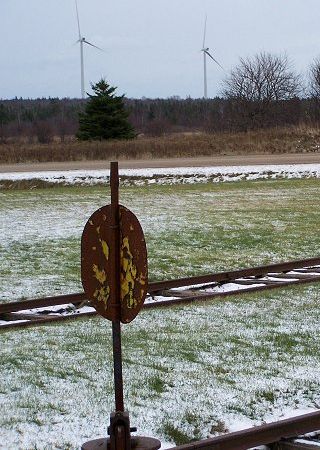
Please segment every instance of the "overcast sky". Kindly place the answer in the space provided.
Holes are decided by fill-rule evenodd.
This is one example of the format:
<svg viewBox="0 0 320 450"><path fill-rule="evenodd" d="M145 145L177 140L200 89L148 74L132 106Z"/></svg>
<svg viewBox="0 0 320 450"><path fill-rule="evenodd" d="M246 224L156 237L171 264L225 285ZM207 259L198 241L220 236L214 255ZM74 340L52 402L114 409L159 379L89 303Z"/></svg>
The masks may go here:
<svg viewBox="0 0 320 450"><path fill-rule="evenodd" d="M112 0L78 0L82 36L89 41L104 49L103 53L89 46L85 46L85 68L86 90L90 92L90 82L95 82L104 77L122 93L133 98L182 96L203 97L203 67L201 51L205 13L207 16L207 45L214 56L228 72L238 61L240 57L251 56L258 52L287 53L297 71L306 73L312 60L320 54L320 0ZM0 23L1 46L0 51L0 98L27 97L80 97L80 45L75 43L78 38L75 4L75 0L1 0ZM208 59L208 95L212 97L219 94L225 74L214 62Z"/></svg>

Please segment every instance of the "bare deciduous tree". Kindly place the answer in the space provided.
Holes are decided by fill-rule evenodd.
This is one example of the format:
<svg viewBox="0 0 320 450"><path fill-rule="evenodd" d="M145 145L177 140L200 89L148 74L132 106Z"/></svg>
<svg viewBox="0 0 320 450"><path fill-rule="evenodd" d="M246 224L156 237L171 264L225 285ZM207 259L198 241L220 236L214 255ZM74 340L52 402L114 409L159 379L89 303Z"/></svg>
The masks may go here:
<svg viewBox="0 0 320 450"><path fill-rule="evenodd" d="M294 98L300 93L300 77L291 70L290 64L286 55L274 55L270 53L260 53L251 58L241 59L239 64L234 68L224 82L224 88L223 93L226 98L234 102L236 115L242 115L243 119L243 128L253 127L269 126L272 112L272 106L277 102Z"/></svg>
<svg viewBox="0 0 320 450"><path fill-rule="evenodd" d="M309 103L308 118L311 122L313 126L319 126L320 118L320 56L311 63L309 70L308 84L307 89L307 93L309 97Z"/></svg>
<svg viewBox="0 0 320 450"><path fill-rule="evenodd" d="M286 55L281 56L268 53L259 53L252 58L240 59L239 65L232 70L230 75L225 81L224 95L228 98L238 98L249 101L276 101L290 99L298 95L300 90L300 78L291 69L288 59Z"/></svg>
<svg viewBox="0 0 320 450"><path fill-rule="evenodd" d="M310 67L309 76L309 86L308 92L311 98L319 99L320 101L320 58L316 58L313 62Z"/></svg>

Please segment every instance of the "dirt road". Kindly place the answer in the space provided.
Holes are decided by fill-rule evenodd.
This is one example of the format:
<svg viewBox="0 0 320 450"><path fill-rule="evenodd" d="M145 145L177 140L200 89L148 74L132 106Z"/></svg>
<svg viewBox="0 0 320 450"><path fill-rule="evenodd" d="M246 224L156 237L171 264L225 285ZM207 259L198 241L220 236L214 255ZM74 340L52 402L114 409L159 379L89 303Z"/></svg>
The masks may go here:
<svg viewBox="0 0 320 450"><path fill-rule="evenodd" d="M299 153L295 154L249 155L216 156L212 157L186 158L159 159L137 160L119 160L119 168L156 168L179 167L186 167L225 166L279 164L289 164L320 163L320 153ZM50 162L46 163L29 163L0 165L0 173L16 172L45 171L80 170L96 170L109 168L109 161L105 160L97 161Z"/></svg>

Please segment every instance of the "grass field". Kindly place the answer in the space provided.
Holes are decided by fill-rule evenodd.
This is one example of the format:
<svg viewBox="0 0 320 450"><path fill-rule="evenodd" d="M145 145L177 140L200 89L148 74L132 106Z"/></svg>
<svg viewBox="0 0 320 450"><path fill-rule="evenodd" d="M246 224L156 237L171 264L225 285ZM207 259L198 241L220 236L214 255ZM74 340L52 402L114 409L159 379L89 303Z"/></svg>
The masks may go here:
<svg viewBox="0 0 320 450"><path fill-rule="evenodd" d="M74 140L62 143L58 142L47 144L31 144L19 141L0 145L0 164L9 163L63 161L100 160L168 158L227 155L271 154L319 152L319 129L306 126L297 126L295 127L279 128L242 132L228 132L206 133L201 132L168 134L161 137L141 137L137 139L126 141L122 140L82 142Z"/></svg>
<svg viewBox="0 0 320 450"><path fill-rule="evenodd" d="M318 286L284 289L258 295L243 295L235 299L177 308L142 312L132 324L124 327L123 343L125 387L125 403L130 412L132 425L138 426L139 434L157 436L161 441L179 444L213 435L217 433L276 419L297 409L318 408L320 387L319 339L320 299ZM7 449L79 449L81 443L89 439L105 435L110 411L114 408L111 348L111 329L108 321L98 318L65 324L1 333L1 360L0 397L2 408L0 423L2 437Z"/></svg>
<svg viewBox="0 0 320 450"><path fill-rule="evenodd" d="M158 311L143 311L132 324L124 327L124 361L126 406L130 411L132 424L137 426L141 434L152 435L167 443L178 444L281 417L297 409L318 408L320 400L319 327L320 303L319 286L309 286L288 288L261 294L242 295L236 298ZM319 180L308 179L169 186L129 187L121 191L122 202L137 214L146 233L151 279L168 278L319 255L318 225L320 221ZM105 435L110 411L113 407L110 323L98 317L59 325L0 333L0 362L1 366L0 399L3 405L0 426L6 449L78 449L82 441ZM4 231L0 236L1 260L0 301L80 290L79 273L79 245L81 232L86 220L95 209L109 201L107 190L101 187L0 191L0 211Z"/></svg>
<svg viewBox="0 0 320 450"><path fill-rule="evenodd" d="M165 279L243 267L318 255L319 251L318 225L320 221L319 181L315 179L302 180L287 180L165 186L156 186L123 188L121 192L122 203L131 208L141 221L146 235L149 257L150 280ZM81 289L80 278L80 238L84 224L94 210L109 202L107 189L99 187L84 187L15 191L0 191L0 210L3 232L0 236L0 247L2 256L0 264L0 301L77 291Z"/></svg>

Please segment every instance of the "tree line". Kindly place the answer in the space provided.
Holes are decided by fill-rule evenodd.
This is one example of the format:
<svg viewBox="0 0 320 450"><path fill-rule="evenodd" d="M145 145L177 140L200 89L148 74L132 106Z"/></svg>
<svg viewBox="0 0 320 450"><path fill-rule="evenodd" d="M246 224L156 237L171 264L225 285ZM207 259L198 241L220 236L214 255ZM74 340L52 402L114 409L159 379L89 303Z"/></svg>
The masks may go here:
<svg viewBox="0 0 320 450"><path fill-rule="evenodd" d="M173 97L165 99L123 99L129 120L136 133L157 136L168 133L187 131L224 132L246 131L254 129L297 125L301 123L319 126L320 120L320 59L315 60L310 66L308 78L305 82L302 77L293 70L287 56L268 53L261 53L249 58L240 58L239 62L224 79L220 96L212 99L198 99ZM55 98L30 100L16 98L11 100L0 100L0 142L6 142L12 138L26 139L32 142L48 143L57 138L63 141L77 134L80 120L89 101L69 98L59 99Z"/></svg>

